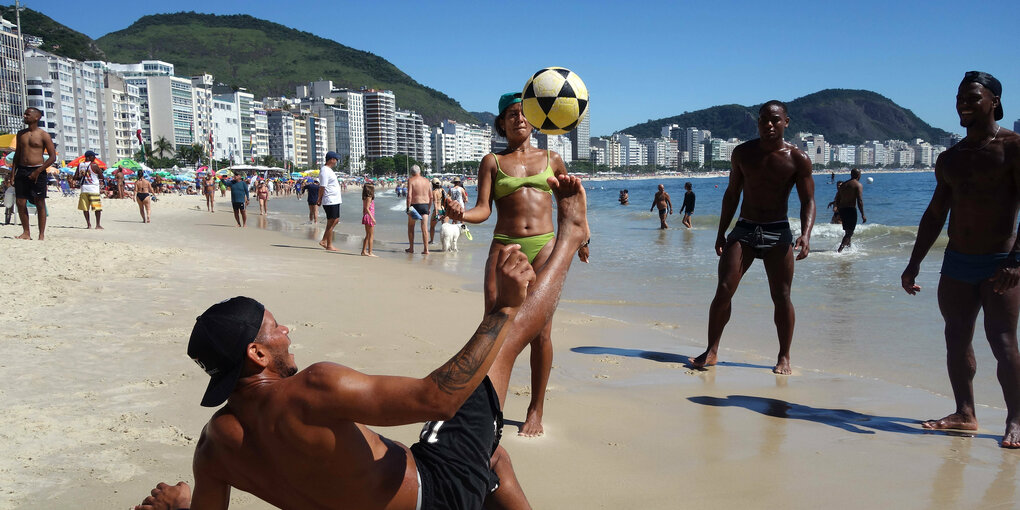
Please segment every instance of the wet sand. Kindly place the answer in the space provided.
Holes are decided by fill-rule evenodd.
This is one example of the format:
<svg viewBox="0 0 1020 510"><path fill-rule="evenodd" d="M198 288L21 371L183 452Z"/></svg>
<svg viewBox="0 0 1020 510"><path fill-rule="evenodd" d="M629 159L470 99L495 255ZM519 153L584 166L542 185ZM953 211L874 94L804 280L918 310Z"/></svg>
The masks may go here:
<svg viewBox="0 0 1020 510"><path fill-rule="evenodd" d="M435 269L448 254L405 256L406 239L392 233L377 240L378 260L359 257L362 227L354 222L340 223L337 254L323 252L314 241L260 228L260 218L252 213L247 230L234 227L228 199L218 199L216 214L207 213L200 197L165 197L155 205L152 224L141 224L135 203L105 200L104 231L87 231L73 199L52 198L47 240L43 243L14 240L21 227L0 226L0 250L6 255L0 273L8 299L0 314L6 355L0 363L0 439L0 508L127 508L140 501L157 481L191 481L191 456L199 431L213 411L197 405L208 378L184 353L194 317L214 302L240 293L258 298L292 329L293 351L299 366L326 359L370 373L424 376L462 346L480 319L481 301L474 275L452 275ZM997 444L1006 415L1001 406L978 408L981 430L968 436L922 431L918 420L945 416L952 408L952 398L877 380L797 368L790 378L770 373L772 360L724 348L721 365L701 372L685 368L684 361L701 350L672 342L669 331L561 310L554 323L555 358L546 407L546 437L527 439L516 436L530 393L526 354L518 363L507 404L503 441L534 508L814 508L1014 508L1020 452L1000 449ZM417 438L419 425L380 429L383 434L410 445ZM233 491L231 508L272 508L239 491ZM647 352L633 345L658 346Z"/></svg>

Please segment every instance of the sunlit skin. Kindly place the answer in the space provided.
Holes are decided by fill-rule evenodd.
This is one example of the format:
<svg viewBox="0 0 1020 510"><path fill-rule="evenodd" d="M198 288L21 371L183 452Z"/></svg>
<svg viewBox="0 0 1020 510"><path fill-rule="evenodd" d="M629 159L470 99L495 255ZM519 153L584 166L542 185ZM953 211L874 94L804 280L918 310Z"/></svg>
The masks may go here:
<svg viewBox="0 0 1020 510"><path fill-rule="evenodd" d="M547 193L526 186L498 200L492 199L497 170L496 158L492 155L486 155L479 167L476 203L474 207L465 211L459 202L448 199L445 204L446 213L452 220L478 224L487 220L495 208L498 218L493 232L513 237L525 237L553 232L552 201ZM524 116L521 102L507 107L496 120L506 133L508 148L499 154L499 168L504 174L515 177L533 176L544 172L547 164L551 164L554 175L566 175L566 168L559 154L532 147L530 141L533 128ZM553 358L550 321L531 342L531 398L524 423L519 431L520 435L532 437L544 434L543 418L545 396ZM489 306L496 295L493 282L495 257L502 245L494 241L490 246L484 277L485 307ZM533 262L537 269L544 266L555 243L553 239L540 251ZM579 259L587 263L589 252L585 245L578 252Z"/></svg>
<svg viewBox="0 0 1020 510"><path fill-rule="evenodd" d="M40 110L33 108L27 108L23 115L23 121L27 127L17 133L14 160L15 183L19 178L25 179L25 175L17 176L18 168L34 168L27 176L28 181L35 183L40 178L45 179L48 168L56 161L56 150L53 142L48 132L39 128L38 124L41 118ZM19 218L24 232L15 239L31 240L27 198L16 198L16 204ZM44 240L46 223L46 202L44 198L38 197L35 201L37 219L39 232L38 240Z"/></svg>
<svg viewBox="0 0 1020 510"><path fill-rule="evenodd" d="M970 255L1018 252L1020 245L1015 227L1020 206L1020 136L999 126L993 116L1000 99L981 84L969 82L959 85L956 106L961 125L967 129L966 138L940 155L935 166L936 187L931 200L921 219L914 248L907 266L900 278L902 286L908 294L914 295L923 289L916 282L921 262L936 240L949 217L947 249ZM945 332L948 372L956 404L955 412L942 418L923 422L923 428L974 430L978 429L972 381L976 373L976 362L972 345L974 330L979 311L983 312L985 334L997 362L996 374L1002 389L1007 409L1006 427L1000 446L1020 449L1020 356L1018 352L1016 331L1020 301L1020 269L1005 263L989 278L974 284L941 275L937 292L940 310L946 323Z"/></svg>
<svg viewBox="0 0 1020 510"><path fill-rule="evenodd" d="M173 486L160 483L136 509L190 508L220 510L228 507L232 487L248 492L280 508L407 510L415 509L418 485L416 459L405 446L375 433L365 425L392 426L435 420L449 420L487 374L503 407L515 358L552 316L575 252L587 237L585 191L576 177L561 176L549 181L558 201L559 242L543 268L536 273L517 245L502 246L496 261L497 298L471 339L452 359L423 378L369 375L335 363L321 362L299 371L290 350L290 330L266 310L257 338L245 348L245 369L224 407L217 411L202 432L193 459L194 491L183 482ZM500 478L499 488L486 496L485 508L530 509L505 450L499 446L492 457L490 467ZM447 377L463 383L458 388L443 382Z"/></svg>
<svg viewBox="0 0 1020 510"><path fill-rule="evenodd" d="M794 308L789 296L794 270L794 251L798 260L806 258L809 252L809 242L815 218L814 187L810 161L804 153L782 138L790 119L782 106L772 105L760 111L758 121L759 139L743 143L734 150L728 186L724 194L715 249L720 258L718 286L709 311L708 346L706 351L691 361L692 367L701 368L716 364L723 329L730 319L732 298L743 275L754 261L755 253L738 241L728 242L725 234L740 203L740 218L757 223L785 222L788 218L787 206L789 194L795 186L801 203L801 234L792 245L772 247L764 256L763 261L775 309L774 316L780 348L773 372L783 375L791 374L790 353L795 321Z"/></svg>

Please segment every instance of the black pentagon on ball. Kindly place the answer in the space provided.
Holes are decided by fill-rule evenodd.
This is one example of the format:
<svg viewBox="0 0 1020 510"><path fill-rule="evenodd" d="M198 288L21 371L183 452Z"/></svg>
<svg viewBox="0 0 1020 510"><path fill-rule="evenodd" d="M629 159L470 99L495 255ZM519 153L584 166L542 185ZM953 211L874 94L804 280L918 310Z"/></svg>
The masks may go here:
<svg viewBox="0 0 1020 510"><path fill-rule="evenodd" d="M536 100L544 113L547 115L550 113L558 97L537 97Z"/></svg>

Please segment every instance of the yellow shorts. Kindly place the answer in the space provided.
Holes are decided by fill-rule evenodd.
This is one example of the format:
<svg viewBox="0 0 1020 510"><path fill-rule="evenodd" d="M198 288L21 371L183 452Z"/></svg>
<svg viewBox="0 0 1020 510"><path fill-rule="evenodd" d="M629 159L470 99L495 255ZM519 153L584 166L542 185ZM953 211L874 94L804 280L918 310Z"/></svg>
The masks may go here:
<svg viewBox="0 0 1020 510"><path fill-rule="evenodd" d="M83 211L87 212L90 208L93 210L98 211L102 210L100 194L98 193L85 193L83 192L79 194L79 199L77 209Z"/></svg>

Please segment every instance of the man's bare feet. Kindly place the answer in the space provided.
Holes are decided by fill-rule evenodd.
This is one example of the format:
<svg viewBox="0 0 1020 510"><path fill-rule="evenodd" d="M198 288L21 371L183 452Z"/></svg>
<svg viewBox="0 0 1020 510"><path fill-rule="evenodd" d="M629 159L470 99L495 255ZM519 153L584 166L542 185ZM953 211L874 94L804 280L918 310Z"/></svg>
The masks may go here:
<svg viewBox="0 0 1020 510"><path fill-rule="evenodd" d="M14 238L16 239L27 240L32 240L30 233L24 233Z"/></svg>
<svg viewBox="0 0 1020 510"><path fill-rule="evenodd" d="M173 486L161 482L150 492L150 496L146 497L141 504L134 507L135 510L176 510L180 508L188 508L191 504L191 488L184 482L182 481Z"/></svg>
<svg viewBox="0 0 1020 510"><path fill-rule="evenodd" d="M717 362L717 353L711 350L707 350L697 357L689 360L692 367L700 369L709 366L714 366Z"/></svg>
<svg viewBox="0 0 1020 510"><path fill-rule="evenodd" d="M430 252L426 249L422 251L421 254L426 255L428 255Z"/></svg>
<svg viewBox="0 0 1020 510"><path fill-rule="evenodd" d="M575 252L590 236L586 213L586 193L580 179L572 176L560 175L547 179L557 201L557 220L559 228L557 234L557 243L561 240L570 243L576 243Z"/></svg>
<svg viewBox="0 0 1020 510"><path fill-rule="evenodd" d="M335 247L331 245L324 246L324 247L327 251L331 251L335 252L339 250L335 248Z"/></svg>
<svg viewBox="0 0 1020 510"><path fill-rule="evenodd" d="M978 423L975 417L966 415L961 413L954 413L937 420L928 420L921 423L922 428L933 430L955 429L958 430L978 430Z"/></svg>
<svg viewBox="0 0 1020 510"><path fill-rule="evenodd" d="M789 358L784 356L778 357L777 363L773 369L773 373L781 375L790 375L792 372L790 365Z"/></svg>
<svg viewBox="0 0 1020 510"><path fill-rule="evenodd" d="M44 234L40 233L37 239L37 240L42 241L45 239Z"/></svg>
<svg viewBox="0 0 1020 510"><path fill-rule="evenodd" d="M319 245L324 248L327 248L327 243L325 239L324 239L319 242Z"/></svg>
<svg viewBox="0 0 1020 510"><path fill-rule="evenodd" d="M404 249L405 253L409 253L413 254L414 252L413 248Z"/></svg>
<svg viewBox="0 0 1020 510"><path fill-rule="evenodd" d="M538 437L544 435L544 429L542 423L542 414L536 410L528 409L527 416L518 433L519 436L530 437Z"/></svg>
<svg viewBox="0 0 1020 510"><path fill-rule="evenodd" d="M1013 449L1020 448L1020 419L1015 419L1011 420L1007 419L1006 431L1000 444L1003 448L1009 448Z"/></svg>
<svg viewBox="0 0 1020 510"><path fill-rule="evenodd" d="M104 228L98 225L96 226L96 230L100 230L104 229Z"/></svg>

